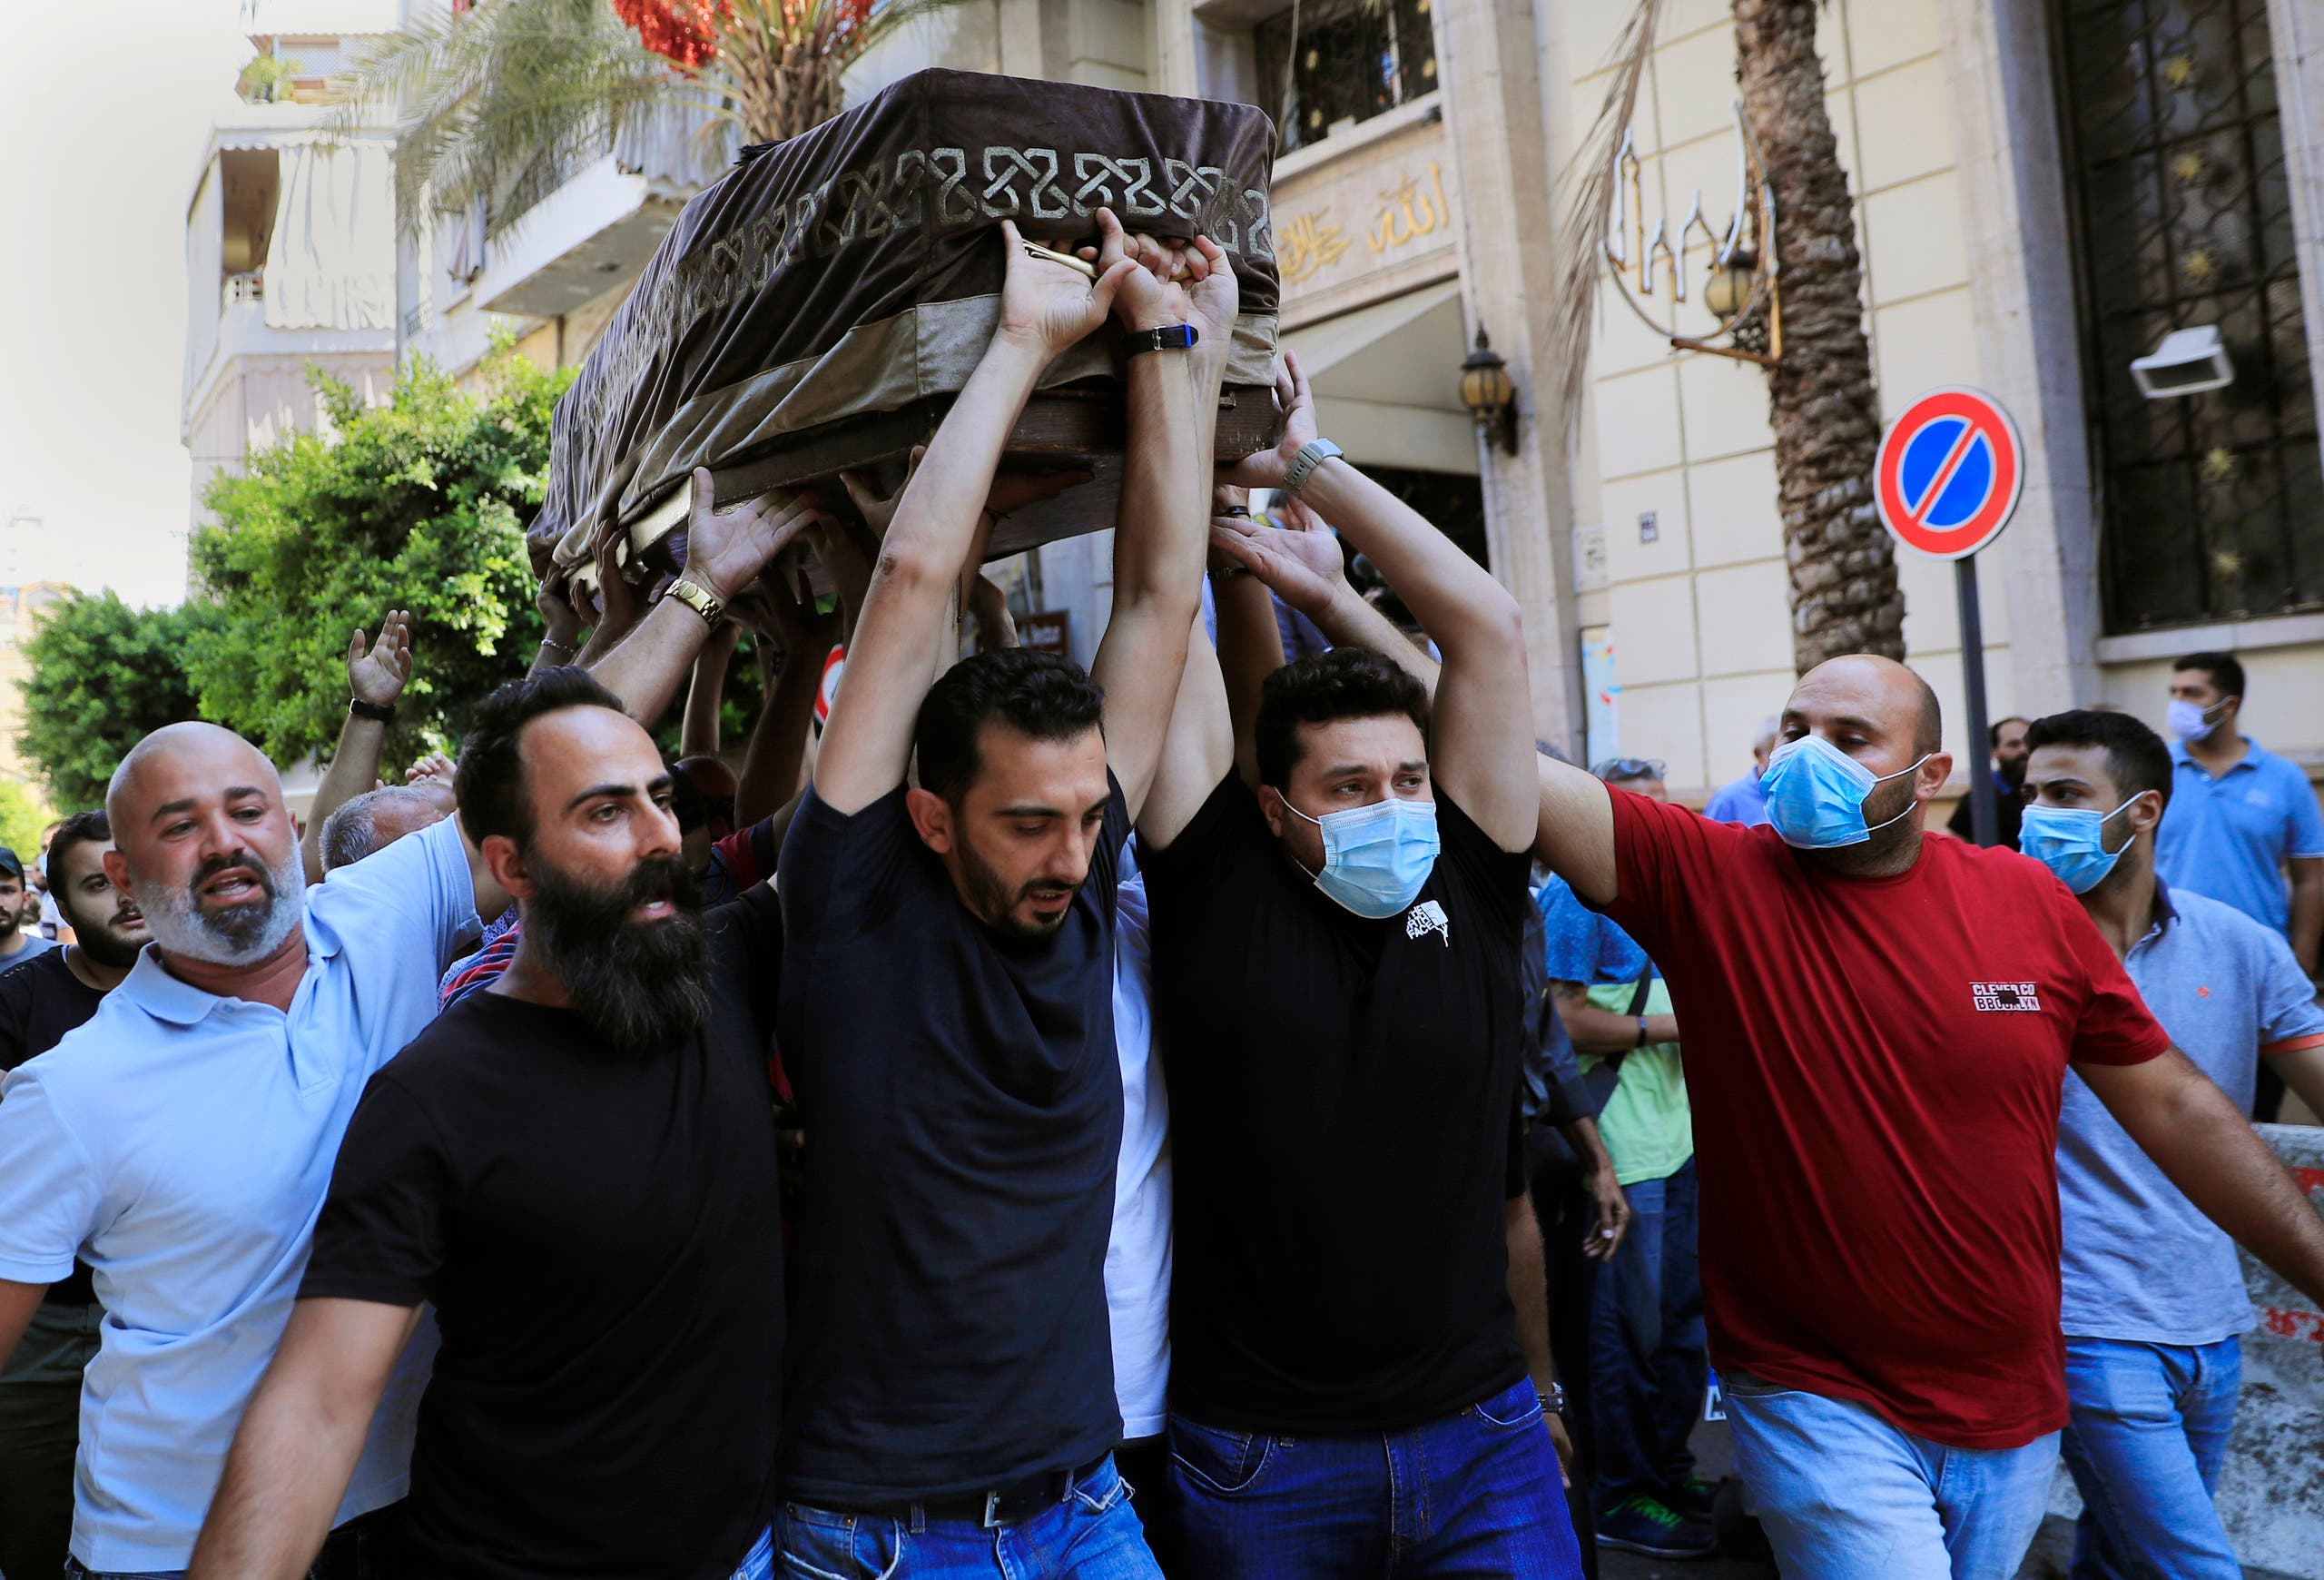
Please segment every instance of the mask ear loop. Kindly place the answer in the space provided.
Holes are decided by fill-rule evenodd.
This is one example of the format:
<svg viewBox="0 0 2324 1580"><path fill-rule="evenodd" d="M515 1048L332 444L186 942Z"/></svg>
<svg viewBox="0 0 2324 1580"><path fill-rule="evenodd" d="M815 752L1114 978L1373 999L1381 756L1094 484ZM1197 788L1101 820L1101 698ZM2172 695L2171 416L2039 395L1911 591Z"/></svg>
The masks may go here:
<svg viewBox="0 0 2324 1580"><path fill-rule="evenodd" d="M1915 800L1908 800L1906 805L1897 814L1877 825L1867 825L1866 836L1907 817L1919 803ZM1875 785L1913 774L1932 756L1938 754L1933 752L1925 754L1906 769L1876 778Z"/></svg>

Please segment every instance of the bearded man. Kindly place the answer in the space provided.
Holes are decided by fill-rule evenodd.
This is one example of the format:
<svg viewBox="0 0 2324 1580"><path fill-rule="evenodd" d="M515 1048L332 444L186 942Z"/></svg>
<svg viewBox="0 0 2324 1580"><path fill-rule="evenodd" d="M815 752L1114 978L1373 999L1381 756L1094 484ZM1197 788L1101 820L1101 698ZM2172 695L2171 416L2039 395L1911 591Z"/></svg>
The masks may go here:
<svg viewBox="0 0 2324 1580"><path fill-rule="evenodd" d="M494 986L458 1003L371 1081L346 1136L284 1341L241 1423L192 1567L193 1576L290 1580L309 1574L399 1350L431 1300L444 1337L419 1413L408 1523L413 1571L436 1576L707 1579L768 1573L783 1312L775 1136L766 1071L781 943L778 904L763 883L704 916L671 805L673 775L615 696L579 669L551 668L501 688L477 709L456 780L460 821L521 915L520 944ZM393 859L399 844L350 871Z"/></svg>
<svg viewBox="0 0 2324 1580"><path fill-rule="evenodd" d="M65 1565L72 1522L81 1387L84 1370L99 1350L103 1308L95 1299L90 1269L84 1263L46 1292L24 1335L0 1368L0 1575L54 1575ZM46 860L59 909L78 940L0 971L0 1071L11 1070L50 1049L93 1017L107 994L125 979L150 935L138 911L105 877L103 856L113 847L106 815L93 809L54 825Z"/></svg>
<svg viewBox="0 0 2324 1580"><path fill-rule="evenodd" d="M476 924L479 881L456 824L440 824L309 892L276 768L251 745L218 726L183 722L150 734L117 767L107 799L113 848L102 853L110 886L140 911L153 940L88 1022L0 1083L0 1350L13 1348L49 1288L85 1261L108 1318L83 1385L72 1555L77 1575L171 1575L184 1568L233 1429L287 1319L334 1155L365 1081L433 1018L437 973ZM338 1527L318 1575L380 1574L405 1489L413 1407L428 1359L423 1343L406 1357L371 1432L349 1456L348 1496L325 1517ZM486 878L488 910L506 904Z"/></svg>

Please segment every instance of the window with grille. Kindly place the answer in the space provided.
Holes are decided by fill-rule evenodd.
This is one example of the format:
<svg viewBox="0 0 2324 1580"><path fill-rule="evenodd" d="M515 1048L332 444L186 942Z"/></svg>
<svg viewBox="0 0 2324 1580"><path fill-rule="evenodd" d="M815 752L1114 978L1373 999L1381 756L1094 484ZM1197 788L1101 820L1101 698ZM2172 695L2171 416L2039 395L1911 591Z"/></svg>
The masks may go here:
<svg viewBox="0 0 2324 1580"><path fill-rule="evenodd" d="M2098 494L2106 626L2116 632L2324 607L2324 489L2265 0L2051 0L2052 34L2077 272L2093 470ZM2157 400L2142 395L2129 367L2174 331L2215 325L2234 367L2233 382L2211 391Z"/></svg>
<svg viewBox="0 0 2324 1580"><path fill-rule="evenodd" d="M1309 5L1304 2L1254 26L1260 105L1277 120L1284 153L1316 143L1335 132L1428 94L1438 84L1431 0L1330 0Z"/></svg>

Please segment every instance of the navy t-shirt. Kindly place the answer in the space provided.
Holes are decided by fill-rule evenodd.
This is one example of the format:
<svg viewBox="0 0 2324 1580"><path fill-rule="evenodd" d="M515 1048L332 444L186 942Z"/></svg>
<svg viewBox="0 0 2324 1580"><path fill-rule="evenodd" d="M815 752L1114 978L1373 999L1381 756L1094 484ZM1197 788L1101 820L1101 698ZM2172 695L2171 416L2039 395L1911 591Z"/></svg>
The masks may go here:
<svg viewBox="0 0 2324 1580"><path fill-rule="evenodd" d="M1168 847L1138 852L1150 901L1157 1041L1170 1085L1175 1200L1171 1407L1218 1427L1294 1435L1395 1430L1452 1414L1506 1388L1525 1375L1507 1284L1505 1201L1525 1192L1521 1062L1525 1004L1519 958L1530 902L1527 855L1503 852L1440 789L1435 804L1443 853L1408 911L1379 921L1354 915L1321 893L1269 832L1255 794L1230 772Z"/></svg>
<svg viewBox="0 0 2324 1580"><path fill-rule="evenodd" d="M1110 998L1118 857L1129 821L1117 784L1087 879L1056 935L1034 942L1004 937L973 917L911 825L901 787L849 816L808 793L786 838L778 873L787 943L777 1027L807 1129L805 1206L793 1243L783 1475L785 1496L812 1506L855 1509L978 1492L1099 1458L1118 1437L1103 1268L1112 1214L1123 1106Z"/></svg>

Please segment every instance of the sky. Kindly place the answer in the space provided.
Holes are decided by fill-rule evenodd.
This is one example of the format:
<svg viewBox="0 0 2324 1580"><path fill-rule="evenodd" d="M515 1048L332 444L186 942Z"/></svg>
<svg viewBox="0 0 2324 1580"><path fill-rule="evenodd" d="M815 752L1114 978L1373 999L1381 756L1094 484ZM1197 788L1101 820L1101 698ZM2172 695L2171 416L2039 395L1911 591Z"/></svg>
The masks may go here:
<svg viewBox="0 0 2324 1580"><path fill-rule="evenodd" d="M0 581L59 578L90 589L110 586L133 604L175 603L182 594L191 468L179 435L186 302L185 211L206 132L252 50L242 27L242 0L113 0L95 13L76 5L13 5L0 81L0 518L37 517L38 527L0 528Z"/></svg>

